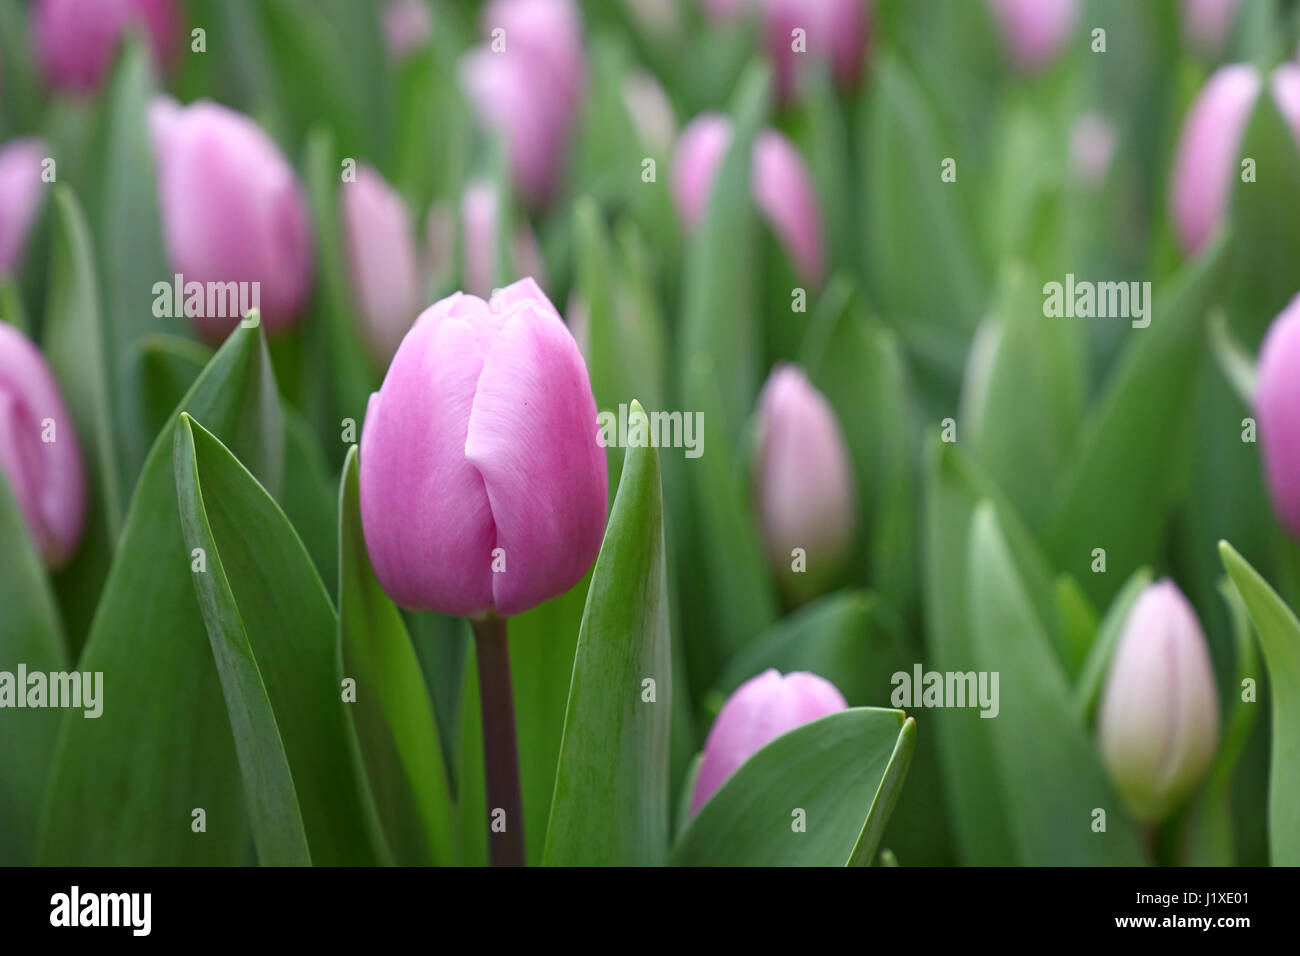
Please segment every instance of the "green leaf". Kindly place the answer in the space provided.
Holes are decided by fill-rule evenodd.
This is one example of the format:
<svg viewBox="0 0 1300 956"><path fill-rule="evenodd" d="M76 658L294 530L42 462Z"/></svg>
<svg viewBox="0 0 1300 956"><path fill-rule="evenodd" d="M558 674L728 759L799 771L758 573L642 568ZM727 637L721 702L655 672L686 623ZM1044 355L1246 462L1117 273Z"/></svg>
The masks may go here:
<svg viewBox="0 0 1300 956"><path fill-rule="evenodd" d="M367 550L360 516L358 456L355 447L348 453L340 486L338 543L339 583L339 625L345 675L356 681L357 698L351 709L372 789L388 841L397 863L446 865L459 861L460 847L455 838L453 807L434 712L417 659L400 614L376 581Z"/></svg>
<svg viewBox="0 0 1300 956"><path fill-rule="evenodd" d="M661 483L657 449L630 446L599 556L593 571L577 647L543 861L551 865L657 865L663 862L669 840L669 733L673 690ZM653 681L653 700L645 700L646 680ZM632 414L645 415L640 403L633 402Z"/></svg>
<svg viewBox="0 0 1300 956"><path fill-rule="evenodd" d="M338 579L338 497L335 483L318 440L300 414L291 408L285 408L285 485L278 501L295 530L302 539L322 580L333 598Z"/></svg>
<svg viewBox="0 0 1300 956"><path fill-rule="evenodd" d="M1273 699L1272 752L1269 780L1269 832L1270 862L1274 865L1300 865L1300 622L1275 591L1227 542L1220 542L1220 553L1225 569L1248 611L1263 652Z"/></svg>
<svg viewBox="0 0 1300 956"><path fill-rule="evenodd" d="M1031 865L1135 865L1144 862L1136 831L1113 794L1091 741L1070 706L1068 682L1019 577L1009 546L999 526L993 505L986 502L977 507L970 530L967 582L975 671L999 674L998 713L986 721L983 712L967 711L964 716L983 725L976 732L991 738L995 763L985 770L999 776L1009 809L1013 848L1019 862ZM1107 810L1105 833L1092 831L1094 808Z"/></svg>
<svg viewBox="0 0 1300 956"><path fill-rule="evenodd" d="M1112 602L1098 628L1074 690L1074 712L1086 728L1092 726L1092 722L1113 654L1118 644L1131 609L1140 594L1152 581L1152 572L1145 567L1133 573Z"/></svg>
<svg viewBox="0 0 1300 956"><path fill-rule="evenodd" d="M103 673L104 710L98 719L83 719L79 713L64 713L39 832L37 858L41 863L115 865L236 864L245 861L249 834L235 750L217 672L192 583L191 555L185 547L178 512L172 461L173 425L164 430L150 452L134 495L79 670ZM276 487L283 456L279 399L259 330L234 331L177 409L205 419L269 486ZM207 832L192 831L192 810L205 810Z"/></svg>
<svg viewBox="0 0 1300 956"><path fill-rule="evenodd" d="M139 424L141 435L155 436L168 425L178 404L191 388L212 357L212 350L201 343L175 335L153 334L140 340L127 359L125 403L130 403L129 415Z"/></svg>
<svg viewBox="0 0 1300 956"><path fill-rule="evenodd" d="M914 723L900 711L874 708L852 708L809 722L769 742L738 769L687 824L670 855L670 864L694 866L837 866L869 862L907 769L914 739ZM806 829L799 829L795 810L803 810Z"/></svg>
<svg viewBox="0 0 1300 956"><path fill-rule="evenodd" d="M1208 323L1210 347L1223 375L1244 405L1253 407L1257 376L1255 359L1233 336L1229 329L1226 315L1221 308L1211 312Z"/></svg>
<svg viewBox="0 0 1300 956"><path fill-rule="evenodd" d="M20 287L12 277L0 282L0 321L4 321L30 337L31 333L30 323L27 318Z"/></svg>

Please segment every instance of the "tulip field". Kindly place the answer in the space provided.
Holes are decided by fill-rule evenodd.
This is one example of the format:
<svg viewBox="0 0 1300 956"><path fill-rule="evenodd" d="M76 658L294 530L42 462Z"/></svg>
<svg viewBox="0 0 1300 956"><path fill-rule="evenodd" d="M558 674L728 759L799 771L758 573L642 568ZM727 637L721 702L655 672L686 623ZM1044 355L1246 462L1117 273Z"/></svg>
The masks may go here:
<svg viewBox="0 0 1300 956"><path fill-rule="evenodd" d="M1300 2L1253 0L0 0L0 865L50 867L228 866L1247 867L1300 866ZM110 925L75 874L39 916L53 927ZM1203 907L1206 920L1246 914L1225 897ZM147 910L127 907L124 925L149 934Z"/></svg>

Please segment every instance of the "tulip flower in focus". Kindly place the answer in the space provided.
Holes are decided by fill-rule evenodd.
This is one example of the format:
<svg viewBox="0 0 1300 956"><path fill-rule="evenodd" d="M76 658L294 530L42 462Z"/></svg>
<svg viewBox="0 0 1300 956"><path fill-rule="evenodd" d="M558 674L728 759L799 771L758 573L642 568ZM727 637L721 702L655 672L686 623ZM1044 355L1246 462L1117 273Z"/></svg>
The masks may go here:
<svg viewBox="0 0 1300 956"><path fill-rule="evenodd" d="M1199 251L1211 237L1226 214L1233 184L1240 171L1238 163L1245 130L1264 83L1259 71L1250 64L1235 64L1221 67L1208 80L1191 107L1180 134L1171 175L1170 205L1176 234L1184 250L1190 254ZM1300 66L1285 64L1274 70L1268 82L1276 106L1300 144Z"/></svg>
<svg viewBox="0 0 1300 956"><path fill-rule="evenodd" d="M342 185L342 222L352 285L363 333L375 359L385 367L418 313L421 299L421 280L416 241L409 213L403 198L369 165L358 167L356 180Z"/></svg>
<svg viewBox="0 0 1300 956"><path fill-rule="evenodd" d="M1282 523L1295 538L1300 539L1300 296L1297 296L1273 322L1261 348L1255 402L1261 448L1267 482L1275 509Z"/></svg>
<svg viewBox="0 0 1300 956"><path fill-rule="evenodd" d="M165 244L171 266L188 283L258 283L261 319L269 333L291 326L312 294L313 244L308 207L294 171L270 137L250 118L213 102L199 101L182 108L168 98L158 98L150 107L150 120L159 184L159 201ZM191 317L202 336L218 342L240 323L240 316L203 315Z"/></svg>
<svg viewBox="0 0 1300 956"><path fill-rule="evenodd" d="M1079 11L1079 0L989 0L990 7L1012 59L1018 69L1027 72L1035 72L1045 68L1053 62L1072 33Z"/></svg>
<svg viewBox="0 0 1300 956"><path fill-rule="evenodd" d="M15 272L21 260L27 237L40 209L44 196L45 183L42 178L42 162L47 153L47 146L36 138L14 139L0 147L0 280Z"/></svg>
<svg viewBox="0 0 1300 956"><path fill-rule="evenodd" d="M820 201L810 173L793 143L777 130L762 131L753 144L751 186L757 208L783 244L801 280L819 286L826 270ZM732 131L729 119L718 114L703 114L695 118L680 135L674 157L672 176L673 197L681 220L688 229L696 228L705 214L713 181L731 142Z"/></svg>
<svg viewBox="0 0 1300 956"><path fill-rule="evenodd" d="M60 567L74 553L84 527L86 490L82 457L76 430L52 374L40 351L17 329L0 320L0 470L24 518L37 551L49 568Z"/></svg>
<svg viewBox="0 0 1300 956"><path fill-rule="evenodd" d="M1232 30L1233 25L1241 0L1182 0L1181 8L1183 32L1192 45L1205 54L1213 54L1222 48Z"/></svg>
<svg viewBox="0 0 1300 956"><path fill-rule="evenodd" d="M758 521L769 562L786 590L797 601L819 593L852 545L855 525L854 481L843 434L830 404L797 367L785 365L775 368L760 394L757 414L754 492ZM798 572L794 567L796 548L804 554L806 569Z"/></svg>
<svg viewBox="0 0 1300 956"><path fill-rule="evenodd" d="M1136 819L1150 824L1163 820L1187 796L1207 770L1217 749L1219 730L1218 699L1206 641L1193 608L1173 581L1166 579L1146 587L1133 605L1114 653L1098 714L1098 735L1102 760L1122 800Z"/></svg>
<svg viewBox="0 0 1300 956"><path fill-rule="evenodd" d="M481 21L489 42L467 54L461 65L462 82L483 126L505 136L512 177L519 194L533 206L545 205L558 187L584 95L585 59L580 12L574 0L494 0L485 8Z"/></svg>
<svg viewBox="0 0 1300 956"><path fill-rule="evenodd" d="M475 181L467 187L461 203L462 263L466 292L486 299L493 293L499 206L496 188L488 181ZM534 276L540 285L546 285L545 268L537 241L528 223L518 224L509 242L508 253L514 274Z"/></svg>
<svg viewBox="0 0 1300 956"><path fill-rule="evenodd" d="M847 708L847 703L836 687L827 680L808 672L793 672L783 676L774 669L768 669L739 686L726 701L714 722L707 737L692 796L690 812L695 814L745 761L771 741L809 722Z"/></svg>
<svg viewBox="0 0 1300 956"><path fill-rule="evenodd" d="M469 617L517 614L568 590L581 579L597 555L604 531L607 501L606 451L597 443L596 408L585 363L564 322L532 279L524 279L504 289L489 302L460 292L437 303L421 314L397 351L379 391L370 397L360 443L360 497L365 539L378 580L392 599L401 606Z"/></svg>
<svg viewBox="0 0 1300 956"><path fill-rule="evenodd" d="M99 87L121 43L131 29L141 29L157 62L165 66L173 65L179 51L180 30L175 0L37 0L33 10L33 27L35 44L47 83L54 88L77 93L91 92Z"/></svg>

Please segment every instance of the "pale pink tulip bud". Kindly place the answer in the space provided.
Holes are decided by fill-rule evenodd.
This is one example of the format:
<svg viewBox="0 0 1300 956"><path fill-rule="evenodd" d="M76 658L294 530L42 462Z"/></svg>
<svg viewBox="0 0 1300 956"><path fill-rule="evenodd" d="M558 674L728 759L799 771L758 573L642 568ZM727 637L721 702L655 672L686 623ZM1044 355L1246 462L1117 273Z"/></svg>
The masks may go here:
<svg viewBox="0 0 1300 956"><path fill-rule="evenodd" d="M1076 180L1090 188L1096 188L1102 184L1108 172L1115 146L1115 131L1107 119L1096 111L1090 111L1081 115L1072 126L1069 145L1071 170Z"/></svg>
<svg viewBox="0 0 1300 956"><path fill-rule="evenodd" d="M0 147L0 280L15 272L20 264L28 235L40 210L44 198L45 186L42 176L44 159L47 155L46 143L34 138L22 138L12 140Z"/></svg>
<svg viewBox="0 0 1300 956"><path fill-rule="evenodd" d="M696 813L749 758L773 740L809 722L847 708L846 701L834 685L819 676L805 672L793 672L783 676L774 669L769 669L740 685L726 701L710 729L697 775L691 803L691 814Z"/></svg>
<svg viewBox="0 0 1300 956"><path fill-rule="evenodd" d="M402 59L421 49L429 39L432 29L430 10L425 0L389 0L382 9L382 25L388 50L395 59Z"/></svg>
<svg viewBox="0 0 1300 956"><path fill-rule="evenodd" d="M754 482L755 505L769 562L787 591L801 598L812 596L832 576L853 542L855 526L854 481L844 435L829 403L796 366L782 365L775 368L760 394L757 413ZM802 569L797 569L796 560L802 554Z"/></svg>
<svg viewBox="0 0 1300 956"><path fill-rule="evenodd" d="M171 266L186 282L244 284L250 300L256 297L263 324L271 334L292 324L311 296L314 250L308 207L294 171L271 138L250 118L210 101L198 101L184 108L163 97L151 105L150 122L158 171L159 200L165 243ZM203 315L189 316L203 337L218 342L240 323L241 315L208 315L206 307Z"/></svg>
<svg viewBox="0 0 1300 956"><path fill-rule="evenodd" d="M1102 760L1122 800L1136 819L1149 824L1163 820L1186 798L1207 770L1217 749L1219 730L1218 699L1206 641L1192 606L1173 582L1166 579L1149 586L1139 596L1128 617L1112 660L1098 714L1098 736Z"/></svg>
<svg viewBox="0 0 1300 956"><path fill-rule="evenodd" d="M48 567L59 568L75 551L84 527L86 490L82 456L74 422L66 408L54 378L40 351L17 329L0 320L0 470L24 518L34 545Z"/></svg>
<svg viewBox="0 0 1300 956"><path fill-rule="evenodd" d="M1041 70L1053 62L1072 33L1079 11L1079 0L989 0L990 8L1001 31L1012 60L1018 69L1029 72Z"/></svg>
<svg viewBox="0 0 1300 956"><path fill-rule="evenodd" d="M672 178L672 192L679 216L688 231L697 228L707 210L708 200L717 171L730 145L732 134L731 121L721 114L707 113L698 116L688 124L679 137L673 159Z"/></svg>
<svg viewBox="0 0 1300 956"><path fill-rule="evenodd" d="M51 87L77 93L91 92L99 87L128 31L132 29L142 29L157 62L165 66L173 65L179 51L179 21L174 0L37 0L33 12L35 43L46 81Z"/></svg>
<svg viewBox="0 0 1300 956"><path fill-rule="evenodd" d="M1182 0L1182 18L1183 32L1190 43L1204 54L1214 54L1222 48L1232 30L1234 20L1241 0Z"/></svg>
<svg viewBox="0 0 1300 956"><path fill-rule="evenodd" d="M607 501L606 457L597 439L596 407L585 363L566 326L535 282L526 278L504 289L489 302L459 292L425 310L401 344L379 391L370 397L360 443L360 503L367 548L380 584L398 605L458 616L515 615L569 590L581 579L597 555L604 531Z"/></svg>
<svg viewBox="0 0 1300 956"><path fill-rule="evenodd" d="M487 298L492 294L495 262L499 206L497 192L490 182L480 180L470 184L463 195L461 209L463 237L462 263L466 290L472 295ZM535 237L527 222L523 222L516 229L508 248L512 267L517 276L534 276L543 287L546 283L544 265Z"/></svg>
<svg viewBox="0 0 1300 956"><path fill-rule="evenodd" d="M403 198L369 165L358 167L356 180L342 185L342 223L352 286L364 335L375 359L385 366L420 310L421 280L416 242L409 212Z"/></svg>
<svg viewBox="0 0 1300 956"><path fill-rule="evenodd" d="M1259 429L1259 437L1268 485L1275 511L1291 535L1300 540L1300 296L1297 296L1275 319L1264 341L1259 358L1257 386L1254 400Z"/></svg>

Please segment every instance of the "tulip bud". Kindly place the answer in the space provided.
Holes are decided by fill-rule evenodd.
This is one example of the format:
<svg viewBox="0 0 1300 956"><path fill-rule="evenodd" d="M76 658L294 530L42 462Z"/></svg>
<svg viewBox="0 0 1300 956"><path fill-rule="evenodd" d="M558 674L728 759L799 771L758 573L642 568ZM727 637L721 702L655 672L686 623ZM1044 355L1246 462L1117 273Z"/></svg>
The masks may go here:
<svg viewBox="0 0 1300 956"><path fill-rule="evenodd" d="M1300 539L1300 296L1297 296L1273 322L1261 348L1255 402L1261 448L1267 481L1274 507L1282 523L1295 538Z"/></svg>
<svg viewBox="0 0 1300 956"><path fill-rule="evenodd" d="M782 364L773 371L760 395L757 415L754 487L756 511L770 564L791 596L801 600L819 592L852 544L855 524L854 481L843 434L828 402L797 367ZM797 571L795 549L801 549L806 567Z"/></svg>
<svg viewBox="0 0 1300 956"><path fill-rule="evenodd" d="M45 185L42 178L42 163L46 153L46 145L36 138L22 138L10 141L0 148L0 281L16 271L21 260L27 236L41 207Z"/></svg>
<svg viewBox="0 0 1300 956"><path fill-rule="evenodd" d="M1263 84L1259 72L1249 64L1235 64L1222 67L1211 76L1190 109L1179 138L1171 178L1170 206L1176 234L1186 253L1196 253L1209 240L1226 214L1246 128ZM1269 82L1274 101L1290 129L1300 143L1300 67L1287 63L1274 70Z"/></svg>
<svg viewBox="0 0 1300 956"><path fill-rule="evenodd" d="M0 468L30 532L34 545L48 567L59 568L76 549L84 526L86 492L82 457L75 425L64 404L57 385L41 353L20 331L0 320Z"/></svg>
<svg viewBox="0 0 1300 956"><path fill-rule="evenodd" d="M1101 757L1122 800L1136 819L1150 824L1163 820L1187 796L1209 767L1217 747L1219 728L1218 700L1207 644L1194 610L1175 583L1165 579L1147 587L1139 596L1129 614L1113 657L1098 716L1098 732Z"/></svg>
<svg viewBox="0 0 1300 956"><path fill-rule="evenodd" d="M771 129L762 131L755 140L752 158L751 188L757 208L782 243L802 281L820 286L825 270L820 203L810 173L793 143L781 133ZM679 139L673 162L673 194L680 218L687 229L694 229L704 216L713 182L731 141L732 131L729 119L717 114L701 114L689 124Z"/></svg>
<svg viewBox="0 0 1300 956"><path fill-rule="evenodd" d="M358 168L356 180L342 186L342 220L353 290L364 333L375 359L385 366L418 313L421 296L418 258L413 228L405 202L371 166L363 165Z"/></svg>
<svg viewBox="0 0 1300 956"><path fill-rule="evenodd" d="M573 339L554 307L530 278L503 289L490 303L460 292L435 304L420 316L399 347L379 391L370 397L360 443L360 506L368 551L380 584L397 605L457 616L515 615L568 590L582 578L600 549L606 517L607 481L605 453L597 441L596 408L586 366Z"/></svg>
<svg viewBox="0 0 1300 956"><path fill-rule="evenodd" d="M697 775L691 803L691 813L695 814L741 765L771 741L809 722L847 708L847 703L834 685L819 676L805 672L793 672L783 676L776 669L768 669L739 686L726 701L710 729Z"/></svg>
<svg viewBox="0 0 1300 956"><path fill-rule="evenodd" d="M1204 54L1213 54L1222 48L1231 30L1241 0L1182 0L1182 22L1184 34L1191 44Z"/></svg>
<svg viewBox="0 0 1300 956"><path fill-rule="evenodd" d="M292 167L267 134L250 118L210 101L199 101L183 108L166 98L158 98L150 108L150 123L158 171L160 211L166 248L173 269L188 283L247 283L255 289L262 321L269 333L291 325L312 294L313 244L308 207ZM201 336L218 342L239 324L241 316L208 315L191 316Z"/></svg>
<svg viewBox="0 0 1300 956"><path fill-rule="evenodd" d="M142 28L156 61L168 67L175 61L178 52L179 26L174 0L37 0L33 13L35 43L47 83L54 88L77 93L91 92L98 88L126 34L133 28Z"/></svg>
<svg viewBox="0 0 1300 956"><path fill-rule="evenodd" d="M462 200L463 257L462 261L465 286L468 293L487 299L495 286L493 282L499 209L497 192L490 182L478 181L468 185ZM517 227L509 245L510 263L516 275L536 277L540 286L546 284L545 269L536 239L530 227L525 221Z"/></svg>
<svg viewBox="0 0 1300 956"><path fill-rule="evenodd" d="M382 9L382 23L385 39L390 55L396 59L405 58L425 45L431 33L431 20L429 7L424 0L389 0Z"/></svg>
<svg viewBox="0 0 1300 956"><path fill-rule="evenodd" d="M1035 72L1046 67L1054 60L1072 32L1079 10L1078 0L989 0L990 6L1012 59L1018 69L1028 72Z"/></svg>

